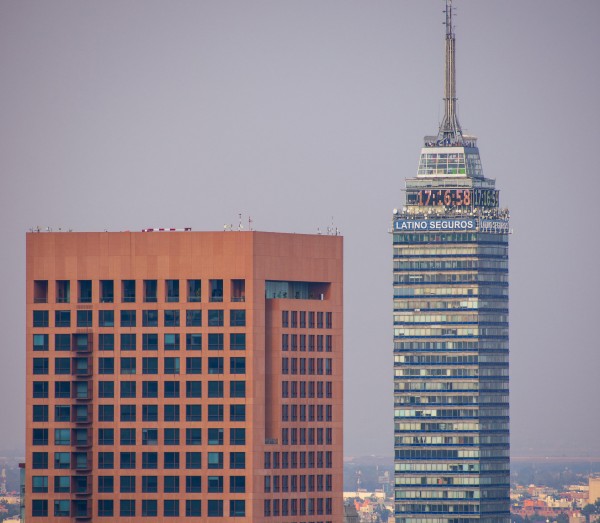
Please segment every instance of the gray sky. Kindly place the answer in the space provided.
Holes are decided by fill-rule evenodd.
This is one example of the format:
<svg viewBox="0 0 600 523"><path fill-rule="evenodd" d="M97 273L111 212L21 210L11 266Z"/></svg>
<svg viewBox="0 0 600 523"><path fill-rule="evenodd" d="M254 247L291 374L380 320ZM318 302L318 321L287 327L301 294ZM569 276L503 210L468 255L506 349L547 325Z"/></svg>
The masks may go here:
<svg viewBox="0 0 600 523"><path fill-rule="evenodd" d="M0 279L4 290L0 296L0 449L24 447L24 322L25 232L34 225L91 230L138 230L145 227L192 227L196 230L218 230L241 214L252 217L256 229L313 233L334 221L345 236L345 419L346 455L392 454L391 239L387 233L393 208L402 205L404 178L415 174L423 135L436 132L442 114L443 40L443 0L135 1L96 2L4 0L0 5ZM511 241L511 370L512 450L514 455L600 454L600 344L597 338L600 236L596 220L600 189L600 170L594 155L600 147L599 0L505 0L501 1L457 0L457 81L460 121L467 132L478 135L484 173L498 182L502 204L511 208L514 232Z"/></svg>

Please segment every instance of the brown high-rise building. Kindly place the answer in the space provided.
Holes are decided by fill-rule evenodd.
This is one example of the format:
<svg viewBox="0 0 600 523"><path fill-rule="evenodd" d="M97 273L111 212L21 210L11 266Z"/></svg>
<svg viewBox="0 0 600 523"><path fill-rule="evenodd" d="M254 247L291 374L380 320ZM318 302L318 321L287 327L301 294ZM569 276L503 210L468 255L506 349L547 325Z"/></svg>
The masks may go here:
<svg viewBox="0 0 600 523"><path fill-rule="evenodd" d="M342 522L342 237L252 232L184 232L31 233L27 235L27 346L26 521L160 522L186 520L219 520L303 522Z"/></svg>

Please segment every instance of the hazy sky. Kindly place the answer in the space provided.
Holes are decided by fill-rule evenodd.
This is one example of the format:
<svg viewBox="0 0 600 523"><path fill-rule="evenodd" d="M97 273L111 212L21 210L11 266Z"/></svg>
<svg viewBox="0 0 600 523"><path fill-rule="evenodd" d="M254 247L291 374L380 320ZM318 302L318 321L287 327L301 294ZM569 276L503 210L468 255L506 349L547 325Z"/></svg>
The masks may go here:
<svg viewBox="0 0 600 523"><path fill-rule="evenodd" d="M442 113L443 44L443 0L103 1L99 2L3 0L0 4L0 275L3 291L0 296L0 449L24 448L25 342L25 232L34 225L89 231L191 226L195 230L217 230L250 214L258 230L317 233L334 221L345 237L345 454L392 454L392 252L389 232L392 208L402 206L404 178L415 174L423 135L436 132ZM513 455L600 454L599 230L600 164L595 155L600 148L600 2L596 0L456 0L457 82L460 121L467 132L478 135L485 176L497 179L502 203L511 209L511 427Z"/></svg>

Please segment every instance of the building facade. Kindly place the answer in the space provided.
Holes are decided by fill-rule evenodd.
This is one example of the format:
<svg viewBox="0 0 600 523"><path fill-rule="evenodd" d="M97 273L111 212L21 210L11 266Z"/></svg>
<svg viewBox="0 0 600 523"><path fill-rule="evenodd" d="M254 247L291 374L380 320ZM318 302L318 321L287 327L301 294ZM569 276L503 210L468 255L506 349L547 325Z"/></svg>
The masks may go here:
<svg viewBox="0 0 600 523"><path fill-rule="evenodd" d="M76 521L232 521L336 522L342 519L342 237L251 232L188 232L34 233L27 234L27 402L25 492L27 521L61 522Z"/></svg>
<svg viewBox="0 0 600 523"><path fill-rule="evenodd" d="M406 197L401 209L394 210L393 223L395 470L395 514L397 523L506 523L510 522L509 483L508 265L508 211L500 207L495 181L484 177L476 137L463 134L456 114L454 40L451 0L446 1L446 57L445 114L438 135L425 137L416 177L406 180Z"/></svg>

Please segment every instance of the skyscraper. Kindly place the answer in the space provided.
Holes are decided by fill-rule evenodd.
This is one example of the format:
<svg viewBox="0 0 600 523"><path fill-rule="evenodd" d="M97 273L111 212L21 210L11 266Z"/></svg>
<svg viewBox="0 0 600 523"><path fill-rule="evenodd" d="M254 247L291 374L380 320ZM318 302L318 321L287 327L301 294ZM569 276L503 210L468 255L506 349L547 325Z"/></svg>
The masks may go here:
<svg viewBox="0 0 600 523"><path fill-rule="evenodd" d="M339 522L342 516L342 237L251 232L188 232L34 233L27 234L27 348L26 521L62 522L201 521L280 521Z"/></svg>
<svg viewBox="0 0 600 523"><path fill-rule="evenodd" d="M445 112L437 136L425 137L416 178L406 179L406 198L402 208L393 212L394 313L395 513L397 523L466 523L470 522L503 523L510 521L509 502L508 249L508 211L499 207L499 192L495 187L495 180L484 177L476 137L463 134L456 111L455 66L455 38L452 21L452 2L447 0L445 14L446 38L445 91Z"/></svg>

